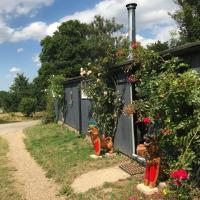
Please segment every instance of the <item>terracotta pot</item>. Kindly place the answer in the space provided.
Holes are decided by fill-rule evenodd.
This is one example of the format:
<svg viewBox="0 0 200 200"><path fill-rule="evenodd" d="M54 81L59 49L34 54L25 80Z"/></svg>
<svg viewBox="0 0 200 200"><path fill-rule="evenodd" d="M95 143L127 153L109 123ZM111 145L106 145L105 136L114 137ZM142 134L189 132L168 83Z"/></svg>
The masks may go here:
<svg viewBox="0 0 200 200"><path fill-rule="evenodd" d="M140 157L145 157L146 149L145 145L143 144L139 144L136 149L137 155L142 156Z"/></svg>

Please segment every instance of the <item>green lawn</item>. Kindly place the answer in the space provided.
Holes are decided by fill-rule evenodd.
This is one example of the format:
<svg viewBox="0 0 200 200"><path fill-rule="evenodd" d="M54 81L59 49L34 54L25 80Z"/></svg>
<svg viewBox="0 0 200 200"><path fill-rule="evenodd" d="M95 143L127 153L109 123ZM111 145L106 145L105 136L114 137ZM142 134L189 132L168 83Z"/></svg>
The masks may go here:
<svg viewBox="0 0 200 200"><path fill-rule="evenodd" d="M60 191L62 194L71 195L72 191L71 190L70 185L76 177L91 170L104 168L115 165L127 160L129 159L122 155L118 155L112 158L111 157L102 159L94 160L89 157L90 154L93 154L93 149L90 141L79 137L74 133L66 129L62 129L56 124L52 124L48 125L37 125L33 127L29 128L25 130L26 136L25 143L28 150L42 167L46 170L46 177L52 177L58 182L62 184L62 191Z"/></svg>
<svg viewBox="0 0 200 200"><path fill-rule="evenodd" d="M0 139L0 200L22 200L23 198L17 193L15 188L14 185L14 181L12 175L14 168L10 167L6 155L8 152L8 146L6 142L6 141L1 138Z"/></svg>

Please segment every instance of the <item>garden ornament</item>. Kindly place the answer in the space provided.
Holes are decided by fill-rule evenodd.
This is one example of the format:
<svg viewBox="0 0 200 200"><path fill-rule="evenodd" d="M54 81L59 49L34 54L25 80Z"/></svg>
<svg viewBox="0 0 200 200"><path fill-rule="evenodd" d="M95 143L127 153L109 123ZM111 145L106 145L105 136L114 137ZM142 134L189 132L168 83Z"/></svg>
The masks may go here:
<svg viewBox="0 0 200 200"><path fill-rule="evenodd" d="M156 142L156 137L152 136L145 136L144 139L145 140L144 144L146 148L145 156L146 162L146 167L144 179L144 185L148 186L152 188L156 186L156 184L159 172L160 166L160 161L159 150L158 146Z"/></svg>
<svg viewBox="0 0 200 200"><path fill-rule="evenodd" d="M95 155L99 156L101 152L102 147L103 148L107 150L106 151L109 153L112 153L113 151L113 146L112 137L106 137L104 133L100 138L100 136L99 131L97 127L93 125L94 126L89 126L89 128L88 132L91 138L92 143L93 143L95 154Z"/></svg>

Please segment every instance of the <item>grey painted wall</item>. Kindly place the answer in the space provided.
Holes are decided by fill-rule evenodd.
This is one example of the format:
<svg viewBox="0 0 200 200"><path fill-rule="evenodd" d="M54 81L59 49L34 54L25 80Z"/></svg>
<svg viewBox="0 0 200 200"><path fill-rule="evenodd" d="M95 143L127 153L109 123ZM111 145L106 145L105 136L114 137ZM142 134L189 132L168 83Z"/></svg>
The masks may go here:
<svg viewBox="0 0 200 200"><path fill-rule="evenodd" d="M83 133L87 133L89 121L91 120L92 114L92 107L91 100L87 99L81 99L81 119L82 131Z"/></svg>
<svg viewBox="0 0 200 200"><path fill-rule="evenodd" d="M80 95L79 86L76 82L76 84L73 83L73 84L66 85L65 90L65 96L66 110L65 123L72 127L73 128L79 131L80 131Z"/></svg>
<svg viewBox="0 0 200 200"><path fill-rule="evenodd" d="M117 130L114 141L115 147L121 151L123 153L131 157L134 152L135 148L133 133L134 134L133 130L134 131L132 126L134 125L132 117L126 116L122 114L119 118L117 128ZM120 93L121 94L123 103L126 105L131 102L131 92L132 88L130 83L125 82L121 82L119 81L117 85L117 89Z"/></svg>

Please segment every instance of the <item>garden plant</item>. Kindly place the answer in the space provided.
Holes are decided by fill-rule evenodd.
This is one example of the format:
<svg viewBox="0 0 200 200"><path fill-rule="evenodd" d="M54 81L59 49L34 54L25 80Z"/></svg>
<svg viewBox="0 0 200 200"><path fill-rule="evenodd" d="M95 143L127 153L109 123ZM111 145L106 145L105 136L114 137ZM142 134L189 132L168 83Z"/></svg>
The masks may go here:
<svg viewBox="0 0 200 200"><path fill-rule="evenodd" d="M193 186L197 186L199 184L197 171L199 170L200 164L200 153L199 155L200 140L200 78L198 73L181 60L175 57L166 60L157 53L145 49L139 46L133 50L134 58L132 66L127 69L131 75L132 79L134 78L134 85L137 96L132 103L124 108L124 112L127 114L137 114L137 123L144 123L145 129L145 133L156 137L160 149L162 169L161 174L165 175L165 179L169 177L169 185L165 192L166 195L172 194L176 196L176 199L191 199L193 194Z"/></svg>

